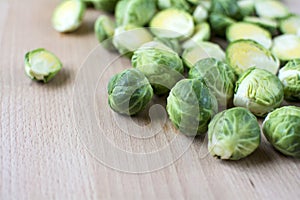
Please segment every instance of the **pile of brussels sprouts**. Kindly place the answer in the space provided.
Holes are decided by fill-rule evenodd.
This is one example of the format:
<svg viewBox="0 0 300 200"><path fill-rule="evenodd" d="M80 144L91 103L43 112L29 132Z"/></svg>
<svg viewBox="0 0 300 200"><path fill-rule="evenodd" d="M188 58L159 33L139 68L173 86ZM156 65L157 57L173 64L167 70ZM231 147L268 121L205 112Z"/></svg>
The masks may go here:
<svg viewBox="0 0 300 200"><path fill-rule="evenodd" d="M300 102L300 16L292 13L288 9L282 2L275 0L84 0L65 0L56 9L53 16L53 27L60 32L68 32L76 30L82 22L86 6L91 6L114 14L115 20L108 14L101 14L95 23L95 33L99 42L106 42L104 46L110 50L117 50L121 54L129 57L133 67L113 76L108 83L108 103L115 112L126 115L135 115L142 111L151 100L154 94L168 99L166 109L171 121L180 132L189 136L203 135L208 132L208 147L211 154L222 159L238 160L247 156L257 149L261 140L261 130L256 117L266 117L262 126L263 133L269 142L279 151L288 156L300 157L300 108L295 106L287 106L281 107L284 99L290 102ZM225 51L216 43L212 42L212 38L226 39L229 43ZM112 42L107 42L110 37Z"/></svg>

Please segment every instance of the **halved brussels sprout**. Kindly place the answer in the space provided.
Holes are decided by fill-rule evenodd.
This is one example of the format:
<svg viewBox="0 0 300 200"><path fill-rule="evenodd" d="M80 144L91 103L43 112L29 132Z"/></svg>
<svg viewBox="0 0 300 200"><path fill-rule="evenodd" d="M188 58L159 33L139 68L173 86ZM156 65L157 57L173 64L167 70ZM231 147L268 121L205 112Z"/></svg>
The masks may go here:
<svg viewBox="0 0 300 200"><path fill-rule="evenodd" d="M85 11L86 8L84 3L80 0L66 0L62 2L55 8L52 18L52 22L53 28L59 32L69 32L74 31L79 28L82 22Z"/></svg>
<svg viewBox="0 0 300 200"><path fill-rule="evenodd" d="M253 14L255 12L254 3L255 0L238 0L237 3L240 10L240 13L244 16L249 16Z"/></svg>
<svg viewBox="0 0 300 200"><path fill-rule="evenodd" d="M25 71L26 73L31 79L39 81L44 81L42 82L46 83L52 79L61 69L62 68L62 64L60 60L52 53L42 48L41 48L28 52L25 56Z"/></svg>
<svg viewBox="0 0 300 200"><path fill-rule="evenodd" d="M197 23L201 23L207 20L208 16L208 12L206 8L200 4L199 4L194 11L193 14L194 21Z"/></svg>
<svg viewBox="0 0 300 200"><path fill-rule="evenodd" d="M197 25L196 25L194 33L192 37L184 42L182 45L182 47L186 49L187 48L197 45L197 44L203 42L201 41L206 41L210 39L211 34L210 25L206 22L204 22Z"/></svg>
<svg viewBox="0 0 300 200"><path fill-rule="evenodd" d="M216 13L212 13L209 18L209 21L212 29L215 34L219 36L224 37L227 29L227 27L237 22L235 20L222 14Z"/></svg>
<svg viewBox="0 0 300 200"><path fill-rule="evenodd" d="M128 69L113 76L110 80L108 84L108 102L111 108L116 112L127 115L134 115L143 110L150 101L152 99L153 93L152 87L147 79L139 70L135 69Z"/></svg>
<svg viewBox="0 0 300 200"><path fill-rule="evenodd" d="M300 37L299 37L295 35L287 34L283 34L285 35L281 35L274 38L272 49L272 53L278 58L283 61L288 61L294 59L300 58Z"/></svg>
<svg viewBox="0 0 300 200"><path fill-rule="evenodd" d="M272 37L270 33L266 30L257 25L245 22L238 22L229 26L226 32L226 36L228 41L231 42L242 39L249 39L255 41L263 46L268 49L271 47L272 43Z"/></svg>
<svg viewBox="0 0 300 200"><path fill-rule="evenodd" d="M258 16L266 18L274 18L272 19L279 18L283 18L289 15L290 13L290 12L286 6L281 2L276 0L256 0L255 3L255 9Z"/></svg>
<svg viewBox="0 0 300 200"><path fill-rule="evenodd" d="M181 55L182 51L181 45L180 44L178 40L177 39L173 39L161 38L155 37L154 40L155 41L161 42L162 43L173 50L174 51L180 55Z"/></svg>
<svg viewBox="0 0 300 200"><path fill-rule="evenodd" d="M207 131L208 124L213 117L217 112L218 108L217 100L201 80L197 79L183 79L176 84L171 90L169 95L167 99L167 110L170 119L176 127L183 133L189 136L193 136L203 134Z"/></svg>
<svg viewBox="0 0 300 200"><path fill-rule="evenodd" d="M162 10L170 8L175 8L184 10L188 12L192 11L191 10L191 6L189 4L186 0L157 0L158 7L161 11Z"/></svg>
<svg viewBox="0 0 300 200"><path fill-rule="evenodd" d="M280 29L282 33L287 34L293 34L297 35L299 33L300 29L300 15L292 15L280 21Z"/></svg>
<svg viewBox="0 0 300 200"><path fill-rule="evenodd" d="M95 9L102 10L109 12L113 12L115 9L115 7L117 3L120 0L82 0L85 2L91 2L94 6Z"/></svg>
<svg viewBox="0 0 300 200"><path fill-rule="evenodd" d="M234 71L230 66L223 62L217 60L213 58L207 58L198 61L195 65L189 72L188 78L193 79L198 79L202 80L211 91L216 98L217 98L218 104L221 110L226 108L232 105L235 83L237 78L236 77Z"/></svg>
<svg viewBox="0 0 300 200"><path fill-rule="evenodd" d="M189 68L193 68L196 63L197 62L202 59L207 58L214 58L220 61L224 61L225 59L225 54L224 52L218 44L213 43L209 42L206 42L202 41L204 42L198 42L196 43L192 46L185 46L186 49L184 51L182 55L182 59L183 59L185 65Z"/></svg>
<svg viewBox="0 0 300 200"><path fill-rule="evenodd" d="M97 38L100 43L107 39L112 37L114 35L114 31L116 26L113 20L111 20L108 16L104 15L100 15L97 19L94 25L94 28L95 34Z"/></svg>
<svg viewBox="0 0 300 200"><path fill-rule="evenodd" d="M248 69L255 66L256 67L262 69L264 69L274 74L276 74L278 71L280 64L279 60L274 56L273 57L272 53L261 45L252 40L237 40L237 41L230 43L226 51L226 56L228 64L234 68L235 72L239 75L240 75Z"/></svg>
<svg viewBox="0 0 300 200"><path fill-rule="evenodd" d="M285 99L293 101L299 101L300 99L300 59L295 59L297 60L292 60L287 63L284 67L280 69L279 74L278 76L282 83L284 88L284 95Z"/></svg>
<svg viewBox="0 0 300 200"><path fill-rule="evenodd" d="M276 108L280 106L283 100L284 96L283 88L282 84L278 78L270 72L263 69L255 68L250 68L240 77L236 84L234 99L234 105L238 107L238 106L248 108L251 112L257 116L261 116L262 117L272 111Z"/></svg>
<svg viewBox="0 0 300 200"><path fill-rule="evenodd" d="M259 125L255 116L245 108L238 107L229 109L217 114L212 120L209 124L208 133L208 149L211 155L216 156L222 159L237 160L241 159L246 157L255 151L258 147L260 143L261 139L261 134Z"/></svg>
<svg viewBox="0 0 300 200"><path fill-rule="evenodd" d="M211 1L212 3L211 12L214 13L216 13L224 15L228 17L236 19L240 19L242 17L239 6L238 7L237 0L213 0Z"/></svg>
<svg viewBox="0 0 300 200"><path fill-rule="evenodd" d="M169 91L179 80L183 78L182 74L184 69L182 62L178 54L171 49L161 43L157 42L150 42L142 46L135 51L132 57L132 66L139 70L147 77L153 88L155 94L162 95L168 93Z"/></svg>
<svg viewBox="0 0 300 200"><path fill-rule="evenodd" d="M133 24L137 26L143 26L147 24L151 19L154 15L156 11L156 1L154 0L123 0L119 1L116 7L115 15L116 21L118 26L122 25Z"/></svg>
<svg viewBox="0 0 300 200"><path fill-rule="evenodd" d="M268 115L263 123L263 132L267 139L273 146L276 149L285 155L300 158L300 108L293 106L287 106L277 109Z"/></svg>
<svg viewBox="0 0 300 200"><path fill-rule="evenodd" d="M150 26L152 33L158 37L162 38L177 39L181 40L185 39L189 37L193 34L194 28L194 24L192 16L188 13L182 10L177 9L173 8L171 8L159 12L155 15L150 23Z"/></svg>
<svg viewBox="0 0 300 200"><path fill-rule="evenodd" d="M278 32L278 25L277 21L273 19L257 17L253 16L248 16L243 19L246 22L254 24L259 26L269 31L272 35L276 35Z"/></svg>

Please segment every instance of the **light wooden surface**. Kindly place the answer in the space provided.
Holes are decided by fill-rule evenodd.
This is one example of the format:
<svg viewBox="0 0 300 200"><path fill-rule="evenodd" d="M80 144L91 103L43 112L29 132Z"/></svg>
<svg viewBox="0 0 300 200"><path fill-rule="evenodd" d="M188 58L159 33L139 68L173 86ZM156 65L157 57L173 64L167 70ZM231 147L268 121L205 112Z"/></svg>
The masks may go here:
<svg viewBox="0 0 300 200"><path fill-rule="evenodd" d="M98 45L93 33L93 23L100 12L89 9L85 17L83 26L76 32L71 34L59 34L52 29L50 20L52 12L59 0L0 0L0 96L1 100L0 117L1 121L0 166L1 177L0 188L0 199L173 199L300 199L300 160L285 157L275 152L267 142L263 141L258 150L252 156L237 162L224 162L209 156L202 158L199 152L203 143L203 139L196 138L192 145L183 156L172 164L160 170L151 173L131 174L118 171L105 166L98 161L78 139L72 106L73 90L76 76L81 64L92 49ZM64 64L64 68L53 81L46 85L31 81L24 74L23 60L25 52L43 46L58 55ZM293 11L300 13L300 3L295 0L286 1ZM130 149L139 151L139 145L131 141L122 141L118 143L129 144ZM168 139L164 138L153 145L158 145ZM100 120L106 117L100 114Z"/></svg>

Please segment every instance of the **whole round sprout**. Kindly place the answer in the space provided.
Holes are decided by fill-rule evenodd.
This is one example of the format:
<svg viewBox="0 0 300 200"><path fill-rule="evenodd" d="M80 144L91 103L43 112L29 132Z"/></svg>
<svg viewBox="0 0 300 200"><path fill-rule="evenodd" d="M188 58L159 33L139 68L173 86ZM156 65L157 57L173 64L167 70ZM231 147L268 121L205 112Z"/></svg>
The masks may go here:
<svg viewBox="0 0 300 200"><path fill-rule="evenodd" d="M218 100L218 104L222 109L232 105L232 101L234 92L235 83L237 78L236 77L234 71L230 66L223 62L217 60L213 58L207 58L201 60L197 62L193 68L189 72L189 78L203 80L208 87L217 99Z"/></svg>
<svg viewBox="0 0 300 200"><path fill-rule="evenodd" d="M104 15L100 15L97 19L94 25L94 28L95 34L97 38L100 43L107 39L112 37L114 34L114 30L116 26L113 20L111 20L108 16Z"/></svg>
<svg viewBox="0 0 300 200"><path fill-rule="evenodd" d="M201 80L197 79L183 79L176 84L171 90L169 95L167 99L167 110L170 119L175 126L183 133L189 136L194 136L200 134L204 134L207 130L208 124L213 117L217 112L218 106L217 101L213 94L209 90Z"/></svg>
<svg viewBox="0 0 300 200"><path fill-rule="evenodd" d="M269 142L273 145L275 149L286 155L295 157L300 158L300 108L293 106L287 106L275 110L268 115L263 123L263 132Z"/></svg>
<svg viewBox="0 0 300 200"><path fill-rule="evenodd" d="M208 149L211 155L219 157L222 159L237 160L245 157L249 155L256 150L260 143L261 139L260 128L256 118L253 114L246 109L239 107L229 109L217 114L209 124L208 133Z"/></svg>
<svg viewBox="0 0 300 200"><path fill-rule="evenodd" d="M300 59L290 60L279 72L279 74L278 76L282 83L284 88L284 95L285 99L295 101L300 100Z"/></svg>
<svg viewBox="0 0 300 200"><path fill-rule="evenodd" d="M132 66L139 70L146 76L153 87L155 94L162 95L167 93L183 76L182 74L184 69L182 62L178 54L168 47L161 43L153 41L145 44L135 51L132 57Z"/></svg>
<svg viewBox="0 0 300 200"><path fill-rule="evenodd" d="M110 80L108 86L108 102L111 108L116 112L127 115L134 115L143 110L148 103L152 99L153 91L151 86L147 79L141 72L136 69L128 69L113 76Z"/></svg>
<svg viewBox="0 0 300 200"><path fill-rule="evenodd" d="M250 68L240 77L236 84L234 99L234 105L248 108L251 112L257 116L265 116L265 115L281 105L284 95L283 88L282 84L278 78L270 72L262 69L256 68Z"/></svg>

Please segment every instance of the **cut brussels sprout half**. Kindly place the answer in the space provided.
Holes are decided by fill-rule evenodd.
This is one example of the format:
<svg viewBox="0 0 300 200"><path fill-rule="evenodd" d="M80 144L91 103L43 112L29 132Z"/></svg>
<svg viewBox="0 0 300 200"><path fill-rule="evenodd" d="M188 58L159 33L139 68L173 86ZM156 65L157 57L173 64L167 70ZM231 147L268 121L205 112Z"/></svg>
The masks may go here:
<svg viewBox="0 0 300 200"><path fill-rule="evenodd" d="M210 25L206 22L204 22L197 25L196 25L194 34L193 35L193 36L182 44L182 47L185 49L189 47L194 46L197 44L203 42L201 41L206 41L210 39L211 33Z"/></svg>
<svg viewBox="0 0 300 200"><path fill-rule="evenodd" d="M216 98L214 96L201 80L197 79L183 79L176 84L171 90L169 95L167 99L167 110L170 119L175 126L177 128L183 133L189 136L193 136L206 133L208 128L208 124L213 117L217 112L218 106Z"/></svg>
<svg viewBox="0 0 300 200"><path fill-rule="evenodd" d="M237 41L230 43L226 51L226 58L229 65L232 66L237 74L240 75L248 69L255 66L256 67L262 69L264 69L274 74L276 74L278 71L280 64L279 60L274 56L272 54L269 50L265 48L261 45L252 40L237 40Z"/></svg>
<svg viewBox="0 0 300 200"><path fill-rule="evenodd" d="M86 7L85 8L85 3L80 0L68 0L61 2L55 9L52 18L52 22L53 28L59 32L69 32L74 31L79 28L82 22Z"/></svg>
<svg viewBox="0 0 300 200"><path fill-rule="evenodd" d="M186 0L157 0L158 7L161 11L162 10L170 8L175 8L184 10L188 12L192 11L191 10L191 6L189 4Z"/></svg>
<svg viewBox="0 0 300 200"><path fill-rule="evenodd" d="M199 42L197 43L196 43L192 46L188 46L184 51L182 55L182 58L185 64L188 68L193 68L196 63L197 62L202 59L207 58L214 58L220 61L224 61L225 59L225 54L224 52L218 44L216 44L209 42Z"/></svg>
<svg viewBox="0 0 300 200"><path fill-rule="evenodd" d="M293 34L297 35L300 31L300 15L292 15L280 21L280 29L282 33L287 34ZM298 36L300 36L299 34Z"/></svg>
<svg viewBox="0 0 300 200"><path fill-rule="evenodd" d="M182 51L181 45L180 44L178 40L177 39L173 39L161 38L155 37L154 40L155 41L163 43L164 45L170 48L174 51L180 55L181 55Z"/></svg>
<svg viewBox="0 0 300 200"><path fill-rule="evenodd" d="M261 134L259 125L255 116L245 108L237 107L235 108L229 109L217 114L209 124L208 133L208 149L211 155L218 157L221 159L238 160L246 157L255 151L258 147L260 143L261 139Z"/></svg>
<svg viewBox="0 0 300 200"><path fill-rule="evenodd" d="M215 34L219 36L224 37L227 29L227 27L237 22L235 20L226 16L222 14L214 13L212 13L209 18L209 23L210 21L211 28Z"/></svg>
<svg viewBox="0 0 300 200"><path fill-rule="evenodd" d="M237 2L238 6L240 10L240 13L244 16L248 16L252 15L255 11L254 4L255 0L240 0L238 1Z"/></svg>
<svg viewBox="0 0 300 200"><path fill-rule="evenodd" d="M147 79L139 70L135 69L128 69L113 76L110 80L108 84L108 102L111 108L116 112L127 115L134 115L138 113L143 110L150 101L152 99L153 93L152 87Z"/></svg>
<svg viewBox="0 0 300 200"><path fill-rule="evenodd" d="M271 18L273 19L278 18L282 18L287 17L290 13L290 12L286 6L281 2L276 0L256 0L255 3L255 9L258 16L266 18Z"/></svg>
<svg viewBox="0 0 300 200"><path fill-rule="evenodd" d="M282 83L284 88L284 95L285 99L293 101L299 101L300 99L300 59L295 59L297 60L292 60L287 63L284 67L280 69L279 74L278 76Z"/></svg>
<svg viewBox="0 0 300 200"><path fill-rule="evenodd" d="M299 37L295 35L287 34L283 34L285 35L281 35L274 38L272 49L272 53L278 58L283 61L288 61L294 59L300 58L300 37Z"/></svg>
<svg viewBox="0 0 300 200"><path fill-rule="evenodd" d="M268 49L271 47L272 43L272 37L270 33L266 30L257 25L245 22L237 22L228 27L227 31L226 32L226 36L228 41L231 42L242 39L249 39L255 41L263 46Z"/></svg>
<svg viewBox="0 0 300 200"><path fill-rule="evenodd" d="M236 84L234 99L234 105L238 107L238 106L248 108L251 112L257 116L263 117L264 116L276 108L280 106L282 102L284 97L284 93L282 84L278 78L270 72L263 69L255 68L250 68L240 77Z"/></svg>
<svg viewBox="0 0 300 200"><path fill-rule="evenodd" d="M115 9L115 7L117 3L120 0L82 0L85 2L91 2L94 6L95 9L102 10L109 12L113 12Z"/></svg>
<svg viewBox="0 0 300 200"><path fill-rule="evenodd" d="M28 52L25 56L25 71L26 73L31 79L39 81L44 81L42 82L46 83L52 79L61 69L62 68L62 64L60 60L52 53L42 48L41 48Z"/></svg>
<svg viewBox="0 0 300 200"><path fill-rule="evenodd" d="M139 70L147 77L153 88L155 94L162 95L168 93L171 88L181 79L184 78L182 74L184 69L182 62L178 54L168 47L163 44L159 42L151 42L145 44L135 51L131 59L133 67Z"/></svg>
<svg viewBox="0 0 300 200"><path fill-rule="evenodd" d="M160 38L179 39L181 40L189 37L193 34L194 28L194 24L192 16L188 13L182 10L177 9L173 8L172 8L161 11L155 15L150 23L150 27L153 34Z"/></svg>
<svg viewBox="0 0 300 200"><path fill-rule="evenodd" d="M119 1L116 7L115 15L116 21L118 26L122 25L133 24L139 26L143 26L147 24L151 19L155 13L156 11L156 1L154 0L146 0L148 1L142 0L122 0L120 1Z"/></svg>
<svg viewBox="0 0 300 200"><path fill-rule="evenodd" d="M220 111L232 106L232 102L233 98L235 84L236 80L236 76L233 69L227 64L217 60L213 58L207 58L198 61L195 65L189 72L188 77L192 79L199 79L203 81L217 99Z"/></svg>
<svg viewBox="0 0 300 200"><path fill-rule="evenodd" d="M272 35L276 35L278 32L277 27L278 29L278 24L276 20L272 19L265 18L252 16L248 16L244 18L244 21L250 23L255 24L269 31Z"/></svg>
<svg viewBox="0 0 300 200"><path fill-rule="evenodd" d="M128 24L128 25L117 27L119 28L115 29L115 33L113 39L113 43L116 48L122 54L126 54L134 51L138 48L144 44L153 40L153 37L151 33L145 28L140 28L134 25Z"/></svg>
<svg viewBox="0 0 300 200"><path fill-rule="evenodd" d="M284 106L286 107L279 108L272 112L268 114L268 115L263 123L263 132L267 139L273 146L276 149L285 155L300 158L300 108L293 106Z"/></svg>
<svg viewBox="0 0 300 200"><path fill-rule="evenodd" d="M208 12L206 8L200 4L199 4L194 11L193 14L194 21L197 23L200 23L206 21L208 17Z"/></svg>
<svg viewBox="0 0 300 200"><path fill-rule="evenodd" d="M107 39L112 37L114 35L114 31L116 26L113 20L111 20L108 16L104 15L102 15L98 17L94 25L94 28L95 34L97 38L100 43Z"/></svg>

